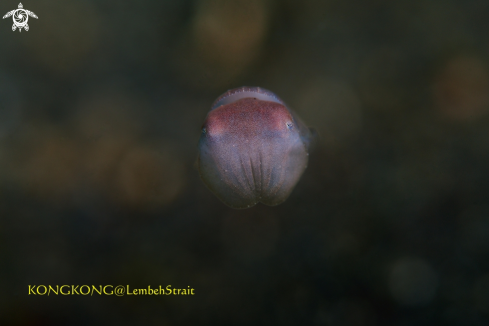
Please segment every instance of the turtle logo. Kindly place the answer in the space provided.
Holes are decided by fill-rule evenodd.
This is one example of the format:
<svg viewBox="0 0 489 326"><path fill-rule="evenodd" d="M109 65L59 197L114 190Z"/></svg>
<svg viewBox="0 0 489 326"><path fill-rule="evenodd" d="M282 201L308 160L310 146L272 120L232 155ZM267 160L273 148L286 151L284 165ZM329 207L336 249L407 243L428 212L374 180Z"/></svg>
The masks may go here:
<svg viewBox="0 0 489 326"><path fill-rule="evenodd" d="M28 21L28 16L30 16L37 19L38 18L33 12L23 9L23 7L22 3L19 3L18 8L9 12L3 16L3 19L13 16L13 20L12 31L16 31L17 27L20 33L23 27L27 32L29 29L29 27L27 23Z"/></svg>

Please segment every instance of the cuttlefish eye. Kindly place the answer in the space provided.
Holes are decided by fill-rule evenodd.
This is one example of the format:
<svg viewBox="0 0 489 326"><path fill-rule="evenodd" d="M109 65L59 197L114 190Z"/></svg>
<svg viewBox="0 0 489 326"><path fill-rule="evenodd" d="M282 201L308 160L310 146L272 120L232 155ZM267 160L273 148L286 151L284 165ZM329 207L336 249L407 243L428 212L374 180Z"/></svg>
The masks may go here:
<svg viewBox="0 0 489 326"><path fill-rule="evenodd" d="M286 200L299 180L307 165L309 144L312 136L310 131L284 103L279 97L267 90L257 87L242 87L227 91L215 101L204 123L200 140L198 162L200 176L209 189L224 203L233 208L249 208L260 202L271 206L278 205Z"/></svg>

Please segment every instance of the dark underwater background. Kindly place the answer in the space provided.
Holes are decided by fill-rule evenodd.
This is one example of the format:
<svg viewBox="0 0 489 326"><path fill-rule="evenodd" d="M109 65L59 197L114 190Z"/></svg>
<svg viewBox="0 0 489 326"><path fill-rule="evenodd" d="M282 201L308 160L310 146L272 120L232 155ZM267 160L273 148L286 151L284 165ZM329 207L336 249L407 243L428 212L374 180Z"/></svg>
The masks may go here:
<svg viewBox="0 0 489 326"><path fill-rule="evenodd" d="M0 324L19 326L66 325L326 325L358 326L379 325L489 325L489 2L481 0L323 0L216 0L132 1L37 0L22 3L39 17L28 19L29 31L12 31L12 17L0 20ZM213 101L226 90L244 85L264 87L276 93L320 136L306 172L286 202L274 208L262 205L236 211L222 204L201 182L196 165L199 131ZM158 287L195 288L194 296L29 295L31 285L121 285L136 288ZM0 15L17 8L17 1L1 1Z"/></svg>

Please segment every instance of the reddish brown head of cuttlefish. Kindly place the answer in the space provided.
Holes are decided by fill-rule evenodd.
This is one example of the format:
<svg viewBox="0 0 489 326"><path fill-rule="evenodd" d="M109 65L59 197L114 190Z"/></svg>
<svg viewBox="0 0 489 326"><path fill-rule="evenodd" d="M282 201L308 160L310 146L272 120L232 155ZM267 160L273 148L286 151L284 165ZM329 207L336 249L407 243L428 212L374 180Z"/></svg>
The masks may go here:
<svg viewBox="0 0 489 326"><path fill-rule="evenodd" d="M287 108L282 104L274 102L259 100L255 98L243 98L235 102L221 106L213 110L209 113L204 127L209 136L221 136L227 134L239 134L245 137L262 134L264 132L286 132L293 127L293 119Z"/></svg>

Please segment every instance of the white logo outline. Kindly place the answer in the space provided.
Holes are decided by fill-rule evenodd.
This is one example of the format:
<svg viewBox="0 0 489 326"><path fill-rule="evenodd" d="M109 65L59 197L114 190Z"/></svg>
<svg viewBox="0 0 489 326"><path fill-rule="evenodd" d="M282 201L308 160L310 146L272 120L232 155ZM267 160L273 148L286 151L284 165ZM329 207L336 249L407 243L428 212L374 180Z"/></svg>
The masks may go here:
<svg viewBox="0 0 489 326"><path fill-rule="evenodd" d="M29 27L27 23L28 21L28 17L30 16L34 18L38 19L38 16L36 15L31 11L23 9L23 4L19 2L18 9L13 10L4 15L2 19L8 18L8 17L12 16L13 20L12 31L16 31L17 27L20 33L23 27L27 32L29 29Z"/></svg>

